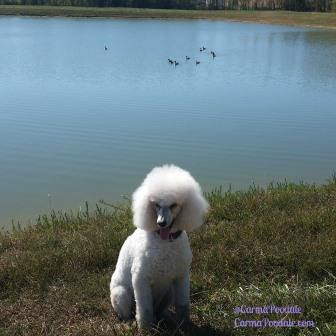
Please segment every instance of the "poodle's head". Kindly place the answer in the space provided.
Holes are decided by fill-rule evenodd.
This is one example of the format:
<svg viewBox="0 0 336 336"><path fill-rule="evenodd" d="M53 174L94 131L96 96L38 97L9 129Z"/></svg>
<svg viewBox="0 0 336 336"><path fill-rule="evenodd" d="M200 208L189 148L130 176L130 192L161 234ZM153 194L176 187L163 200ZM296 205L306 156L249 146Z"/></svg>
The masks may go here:
<svg viewBox="0 0 336 336"><path fill-rule="evenodd" d="M159 231L161 239L167 239L170 232L175 232L179 230L192 231L200 226L203 222L203 217L208 209L208 204L202 195L201 187L190 174L190 173L174 165L162 165L164 166L154 168L147 176L138 189L134 192L132 205L134 226L147 231Z"/></svg>

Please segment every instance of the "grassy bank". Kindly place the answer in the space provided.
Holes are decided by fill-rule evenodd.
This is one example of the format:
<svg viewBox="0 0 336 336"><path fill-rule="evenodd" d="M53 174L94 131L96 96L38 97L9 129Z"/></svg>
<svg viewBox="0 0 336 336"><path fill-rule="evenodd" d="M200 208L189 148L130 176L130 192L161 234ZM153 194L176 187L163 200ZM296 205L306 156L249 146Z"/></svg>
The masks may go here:
<svg viewBox="0 0 336 336"><path fill-rule="evenodd" d="M18 15L41 16L87 17L105 17L116 18L120 17L131 18L149 18L192 19L210 19L251 22L277 24L294 25L327 28L336 28L336 13L320 13L277 11L224 11L220 10L216 11L196 10L172 10L150 9L124 8L105 8L83 7L36 6L18 6L0 5L0 15Z"/></svg>
<svg viewBox="0 0 336 336"><path fill-rule="evenodd" d="M191 279L192 305L192 326L189 331L167 330L159 334L194 335L336 335L336 177L324 186L293 184L270 185L267 189L252 188L245 192L222 192L218 190L207 195L211 208L205 224L200 230L190 235L194 256ZM122 324L118 321L112 311L109 300L109 282L123 240L133 231L129 204L116 207L96 208L77 214L53 214L39 218L37 226L0 235L0 335L136 335L135 323ZM235 317L244 320L259 320L264 317L274 320L287 319L313 321L316 327L304 328L234 328ZM278 315L238 314L233 311L234 306L272 306L299 306L304 311L298 315Z"/></svg>

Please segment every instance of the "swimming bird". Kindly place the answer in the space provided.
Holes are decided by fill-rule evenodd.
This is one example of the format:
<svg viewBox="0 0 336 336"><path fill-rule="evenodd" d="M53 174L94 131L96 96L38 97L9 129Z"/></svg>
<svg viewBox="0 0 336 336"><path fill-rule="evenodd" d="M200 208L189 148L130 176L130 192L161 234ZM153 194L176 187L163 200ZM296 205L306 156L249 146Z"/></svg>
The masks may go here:
<svg viewBox="0 0 336 336"><path fill-rule="evenodd" d="M200 61L196 61L196 65L200 64Z"/></svg>
<svg viewBox="0 0 336 336"><path fill-rule="evenodd" d="M186 56L186 61L190 60L190 57Z"/></svg>
<svg viewBox="0 0 336 336"><path fill-rule="evenodd" d="M215 52L211 51L211 53L214 59L216 56Z"/></svg>
<svg viewBox="0 0 336 336"><path fill-rule="evenodd" d="M200 48L200 52L204 51L202 50L204 49Z"/></svg>
<svg viewBox="0 0 336 336"><path fill-rule="evenodd" d="M175 63L174 62L174 61L168 58L168 62L171 64Z"/></svg>
<svg viewBox="0 0 336 336"><path fill-rule="evenodd" d="M175 59L174 64L175 62L175 66L179 65L179 64Z"/></svg>
<svg viewBox="0 0 336 336"><path fill-rule="evenodd" d="M108 50L107 46L105 46L105 51Z"/></svg>
<svg viewBox="0 0 336 336"><path fill-rule="evenodd" d="M206 49L203 45L202 50L202 51L206 50Z"/></svg>

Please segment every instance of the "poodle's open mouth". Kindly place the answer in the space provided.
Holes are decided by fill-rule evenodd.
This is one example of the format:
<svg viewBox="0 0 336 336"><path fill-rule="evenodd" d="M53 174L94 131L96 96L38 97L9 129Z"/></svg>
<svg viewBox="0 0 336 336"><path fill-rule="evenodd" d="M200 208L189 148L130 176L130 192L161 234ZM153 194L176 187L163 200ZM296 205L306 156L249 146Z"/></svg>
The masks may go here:
<svg viewBox="0 0 336 336"><path fill-rule="evenodd" d="M160 238L163 240L167 240L169 238L170 228L168 227L166 228L160 228L159 231Z"/></svg>
<svg viewBox="0 0 336 336"><path fill-rule="evenodd" d="M171 224L167 227L160 227L158 231L157 229L157 233L161 236L159 237L163 240L167 240L168 239L170 235L170 231L173 225L174 221L174 219Z"/></svg>

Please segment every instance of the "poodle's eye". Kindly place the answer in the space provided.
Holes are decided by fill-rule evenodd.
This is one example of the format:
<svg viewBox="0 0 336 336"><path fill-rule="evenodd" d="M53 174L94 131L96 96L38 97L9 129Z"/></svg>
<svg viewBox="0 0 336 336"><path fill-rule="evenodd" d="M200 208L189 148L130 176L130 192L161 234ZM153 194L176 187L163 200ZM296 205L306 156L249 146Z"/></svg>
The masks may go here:
<svg viewBox="0 0 336 336"><path fill-rule="evenodd" d="M170 205L170 209L173 209L178 206L177 205L176 203L172 203L174 204Z"/></svg>
<svg viewBox="0 0 336 336"><path fill-rule="evenodd" d="M160 205L157 203L155 203L155 208L160 208Z"/></svg>

